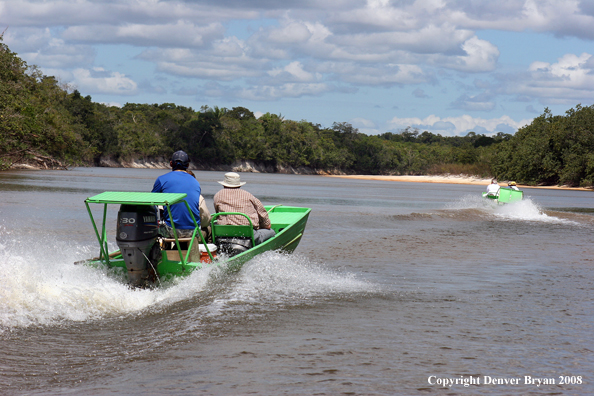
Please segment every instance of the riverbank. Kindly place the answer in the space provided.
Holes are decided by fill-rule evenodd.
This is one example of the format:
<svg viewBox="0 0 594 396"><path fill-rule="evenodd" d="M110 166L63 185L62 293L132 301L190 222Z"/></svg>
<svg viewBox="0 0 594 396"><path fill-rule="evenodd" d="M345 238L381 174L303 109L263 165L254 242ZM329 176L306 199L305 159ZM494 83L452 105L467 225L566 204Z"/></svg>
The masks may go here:
<svg viewBox="0 0 594 396"><path fill-rule="evenodd" d="M199 170L229 172L228 171L254 173L271 173L316 175L349 179L371 180L399 182L440 183L444 184L487 185L491 182L491 178L484 178L462 175L426 175L404 176L376 175L354 175L334 174L330 171L321 171L305 167L294 168L290 167L267 167L256 164L250 161L238 161L230 165L223 165L208 167L196 167L190 164L189 170ZM130 168L169 169L169 164L164 160L151 161L141 160L127 162L123 161L101 160L101 167L122 168ZM587 188L563 186L531 186L518 184L519 189L529 188L552 189L571 190L594 191L593 187ZM59 169L45 166L26 164L15 164L8 170L38 170ZM500 181L500 186L507 186L507 181Z"/></svg>
<svg viewBox="0 0 594 396"><path fill-rule="evenodd" d="M327 177L334 177L350 179L370 180L374 180L396 182L408 182L431 183L454 184L477 185L487 186L491 181L491 179L480 178L476 177L455 175L440 176L434 175L410 176L395 176L373 175L327 175ZM520 189L531 188L550 189L573 190L593 191L593 188L587 188L563 186L530 186L517 184ZM500 181L499 186L507 186L507 181Z"/></svg>
<svg viewBox="0 0 594 396"><path fill-rule="evenodd" d="M214 165L189 163L189 169L193 171L210 171L268 173L292 174L315 175L325 175L333 173L333 171L315 169L303 166L297 167L277 165L268 165L246 160L241 160L226 165L222 164ZM103 158L96 164L80 164L81 167L91 166L114 168L155 169L170 169L170 164L168 159L163 158L151 159L135 159L129 160L108 158ZM12 164L7 170L65 170L73 166L67 166L60 163L55 164L29 159L31 160Z"/></svg>

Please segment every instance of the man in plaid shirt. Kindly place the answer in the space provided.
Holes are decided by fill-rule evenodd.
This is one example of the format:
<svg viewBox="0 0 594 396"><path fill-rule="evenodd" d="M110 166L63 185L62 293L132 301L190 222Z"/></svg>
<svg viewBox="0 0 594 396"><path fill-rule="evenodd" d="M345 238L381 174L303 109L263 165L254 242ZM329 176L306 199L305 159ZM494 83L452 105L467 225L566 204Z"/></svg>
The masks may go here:
<svg viewBox="0 0 594 396"><path fill-rule="evenodd" d="M216 212L236 212L245 213L251 220L254 227L254 240L257 245L274 236L276 232L271 229L271 223L267 212L260 201L250 193L239 188L247 183L240 181L240 175L234 172L225 173L224 181L217 182L225 187L214 195L214 206ZM245 217L236 215L220 216L218 222L225 225L248 225L248 221Z"/></svg>

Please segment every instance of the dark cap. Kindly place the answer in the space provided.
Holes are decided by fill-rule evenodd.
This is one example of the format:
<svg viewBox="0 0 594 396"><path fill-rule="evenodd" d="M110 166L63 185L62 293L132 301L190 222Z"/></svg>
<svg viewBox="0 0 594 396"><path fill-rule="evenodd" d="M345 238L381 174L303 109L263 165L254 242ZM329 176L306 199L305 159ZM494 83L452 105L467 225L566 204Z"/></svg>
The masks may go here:
<svg viewBox="0 0 594 396"><path fill-rule="evenodd" d="M188 154L181 150L176 152L172 155L171 162L172 168L173 170L177 170L179 169L184 170L188 168L190 160L189 159Z"/></svg>
<svg viewBox="0 0 594 396"><path fill-rule="evenodd" d="M174 162L179 161L183 163L188 163L190 162L187 153L181 150L179 150L172 155L171 161Z"/></svg>

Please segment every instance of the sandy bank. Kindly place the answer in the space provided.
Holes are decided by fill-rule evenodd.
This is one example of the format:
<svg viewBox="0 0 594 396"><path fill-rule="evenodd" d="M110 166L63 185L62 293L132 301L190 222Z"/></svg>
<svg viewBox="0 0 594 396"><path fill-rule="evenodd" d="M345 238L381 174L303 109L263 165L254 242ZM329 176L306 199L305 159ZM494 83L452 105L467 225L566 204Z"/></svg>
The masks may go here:
<svg viewBox="0 0 594 396"><path fill-rule="evenodd" d="M399 176L365 175L330 175L326 177L334 177L351 179L372 180L399 182L410 182L433 183L479 185L486 186L491 183L491 179L487 179L464 176ZM519 188L532 188L555 189L593 191L593 188L578 188L563 186L532 186L518 185ZM507 186L507 181L498 183L501 186Z"/></svg>

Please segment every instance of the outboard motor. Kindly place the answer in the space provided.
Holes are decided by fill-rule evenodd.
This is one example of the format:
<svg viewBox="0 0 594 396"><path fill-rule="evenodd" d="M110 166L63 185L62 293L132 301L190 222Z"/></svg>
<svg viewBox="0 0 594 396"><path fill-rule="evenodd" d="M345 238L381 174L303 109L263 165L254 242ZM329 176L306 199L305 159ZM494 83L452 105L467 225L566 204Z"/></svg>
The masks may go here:
<svg viewBox="0 0 594 396"><path fill-rule="evenodd" d="M217 252L226 254L231 257L244 252L252 248L252 242L250 238L244 237L215 237L215 243L217 246Z"/></svg>
<svg viewBox="0 0 594 396"><path fill-rule="evenodd" d="M156 208L154 206L142 205L121 205L120 209L118 213L116 242L121 251L123 257L127 267L129 284L135 287L143 287L149 285L155 281L156 275L155 270L160 257L160 247L156 242L159 228L158 225Z"/></svg>

